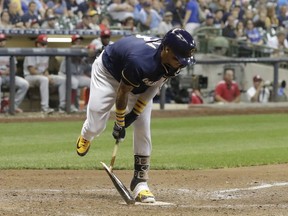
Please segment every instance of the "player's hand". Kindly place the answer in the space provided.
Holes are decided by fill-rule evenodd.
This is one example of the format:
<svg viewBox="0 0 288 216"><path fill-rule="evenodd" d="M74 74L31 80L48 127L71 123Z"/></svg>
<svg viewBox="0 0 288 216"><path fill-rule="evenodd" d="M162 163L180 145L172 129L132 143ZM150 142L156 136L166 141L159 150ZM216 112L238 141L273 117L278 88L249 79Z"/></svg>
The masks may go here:
<svg viewBox="0 0 288 216"><path fill-rule="evenodd" d="M125 129L125 127L123 127L119 126L115 121L113 129L113 133L112 134L115 139L121 142L124 140L126 134Z"/></svg>
<svg viewBox="0 0 288 216"><path fill-rule="evenodd" d="M125 128L129 127L138 117L138 115L132 110L131 112L126 115L125 116Z"/></svg>

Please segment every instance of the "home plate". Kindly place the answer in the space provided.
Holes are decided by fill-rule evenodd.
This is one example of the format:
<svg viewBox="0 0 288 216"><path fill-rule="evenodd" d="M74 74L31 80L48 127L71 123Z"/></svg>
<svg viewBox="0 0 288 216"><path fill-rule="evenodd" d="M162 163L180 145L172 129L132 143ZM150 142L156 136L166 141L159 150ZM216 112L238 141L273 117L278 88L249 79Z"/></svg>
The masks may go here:
<svg viewBox="0 0 288 216"><path fill-rule="evenodd" d="M154 203L146 203L136 202L135 205L150 206L170 206L175 205L174 203L170 203L166 202L157 201ZM126 203L122 202L121 203L121 204L125 204L126 206Z"/></svg>

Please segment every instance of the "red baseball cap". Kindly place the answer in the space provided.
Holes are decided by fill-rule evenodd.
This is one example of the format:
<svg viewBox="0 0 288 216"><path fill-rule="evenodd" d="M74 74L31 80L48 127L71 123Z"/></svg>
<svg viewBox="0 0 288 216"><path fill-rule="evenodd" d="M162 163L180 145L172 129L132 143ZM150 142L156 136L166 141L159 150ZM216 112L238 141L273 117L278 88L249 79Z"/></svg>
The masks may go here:
<svg viewBox="0 0 288 216"><path fill-rule="evenodd" d="M83 37L77 34L73 34L75 35L72 35L71 40L72 38L72 42L73 44L76 40L80 39L81 40L85 39Z"/></svg>
<svg viewBox="0 0 288 216"><path fill-rule="evenodd" d="M255 82L260 81L262 81L262 79L260 75L255 75L253 78L254 83Z"/></svg>
<svg viewBox="0 0 288 216"><path fill-rule="evenodd" d="M111 31L109 29L105 29L101 31L100 36L101 37L110 37L111 35Z"/></svg>
<svg viewBox="0 0 288 216"><path fill-rule="evenodd" d="M1 33L0 36L0 42L6 40L6 35Z"/></svg>
<svg viewBox="0 0 288 216"><path fill-rule="evenodd" d="M48 43L48 38L46 34L42 34L38 36L36 40L37 43L46 44Z"/></svg>

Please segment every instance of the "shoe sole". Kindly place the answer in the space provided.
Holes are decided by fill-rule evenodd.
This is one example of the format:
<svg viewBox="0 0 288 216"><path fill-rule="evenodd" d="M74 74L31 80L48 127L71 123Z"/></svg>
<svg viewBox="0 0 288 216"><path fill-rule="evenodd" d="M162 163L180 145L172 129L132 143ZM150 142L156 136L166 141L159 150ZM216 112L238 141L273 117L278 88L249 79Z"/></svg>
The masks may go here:
<svg viewBox="0 0 288 216"><path fill-rule="evenodd" d="M78 146L80 138L78 138L76 145L76 149L77 147L76 151L79 156L85 156L88 152L90 148L90 144L86 151L82 153L78 152L79 147Z"/></svg>
<svg viewBox="0 0 288 216"><path fill-rule="evenodd" d="M136 198L136 202L145 203L155 203L155 201L156 203L155 198L147 198L141 201L141 200Z"/></svg>

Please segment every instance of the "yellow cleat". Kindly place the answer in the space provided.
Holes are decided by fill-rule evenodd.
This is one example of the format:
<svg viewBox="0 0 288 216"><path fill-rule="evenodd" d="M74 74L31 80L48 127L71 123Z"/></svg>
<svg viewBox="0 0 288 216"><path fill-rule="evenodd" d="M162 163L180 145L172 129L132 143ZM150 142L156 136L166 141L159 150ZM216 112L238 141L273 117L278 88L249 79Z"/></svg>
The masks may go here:
<svg viewBox="0 0 288 216"><path fill-rule="evenodd" d="M151 190L144 190L140 191L135 199L136 202L147 203L155 203L155 199L154 195L149 191Z"/></svg>
<svg viewBox="0 0 288 216"><path fill-rule="evenodd" d="M89 150L90 146L90 141L87 140L80 135L77 141L77 154L80 156L85 156Z"/></svg>

